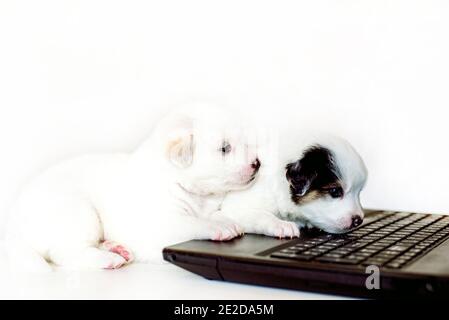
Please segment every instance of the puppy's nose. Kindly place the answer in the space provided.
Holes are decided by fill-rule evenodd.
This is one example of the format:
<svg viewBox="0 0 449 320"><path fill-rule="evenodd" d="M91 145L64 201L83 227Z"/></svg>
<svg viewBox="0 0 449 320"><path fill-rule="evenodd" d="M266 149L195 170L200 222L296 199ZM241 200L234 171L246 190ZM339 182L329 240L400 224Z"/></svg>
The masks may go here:
<svg viewBox="0 0 449 320"><path fill-rule="evenodd" d="M251 166L256 172L260 167L261 163L260 163L259 159L255 158L257 159L251 164Z"/></svg>
<svg viewBox="0 0 449 320"><path fill-rule="evenodd" d="M363 219L359 216L353 216L352 219L351 229L354 228L355 228L361 225L363 221Z"/></svg>

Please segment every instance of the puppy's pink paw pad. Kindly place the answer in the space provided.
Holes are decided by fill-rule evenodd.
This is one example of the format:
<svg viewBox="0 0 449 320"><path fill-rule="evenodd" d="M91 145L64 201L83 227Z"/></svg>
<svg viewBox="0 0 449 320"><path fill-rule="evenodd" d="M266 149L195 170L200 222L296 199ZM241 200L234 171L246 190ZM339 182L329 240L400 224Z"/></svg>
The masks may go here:
<svg viewBox="0 0 449 320"><path fill-rule="evenodd" d="M125 259L127 263L131 262L134 258L134 257L130 250L129 250L125 247L112 241L104 241L101 245L102 248L106 250L114 253L119 255Z"/></svg>
<svg viewBox="0 0 449 320"><path fill-rule="evenodd" d="M225 237L224 237L222 232L221 231L217 231L213 237L212 236L212 240L217 241L221 241L225 240Z"/></svg>
<svg viewBox="0 0 449 320"><path fill-rule="evenodd" d="M109 250L112 252L118 254L124 258L127 262L129 262L131 258L131 255L129 251L125 249L122 245L118 245L113 247Z"/></svg>
<svg viewBox="0 0 449 320"><path fill-rule="evenodd" d="M233 239L236 235L226 230L222 231L217 231L211 238L211 240L216 241L227 241Z"/></svg>

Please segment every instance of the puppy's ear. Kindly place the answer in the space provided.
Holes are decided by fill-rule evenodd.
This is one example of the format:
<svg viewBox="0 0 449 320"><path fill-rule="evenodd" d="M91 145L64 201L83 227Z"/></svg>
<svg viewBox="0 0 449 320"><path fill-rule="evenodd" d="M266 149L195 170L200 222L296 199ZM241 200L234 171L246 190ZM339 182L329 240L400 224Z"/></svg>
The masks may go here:
<svg viewBox="0 0 449 320"><path fill-rule="evenodd" d="M179 168L185 168L191 165L193 160L194 148L194 117L186 110L182 108L173 110L162 119L160 121L157 125L153 134L154 139L160 143L167 160L172 164Z"/></svg>
<svg viewBox="0 0 449 320"><path fill-rule="evenodd" d="M313 181L316 177L316 173L309 170L301 166L301 160L297 161L286 166L286 177L290 184L290 188L294 191L295 195L301 197L305 195L309 191Z"/></svg>
<svg viewBox="0 0 449 320"><path fill-rule="evenodd" d="M185 168L191 165L193 160L194 148L194 138L193 134L190 130L184 129L178 129L176 133L171 136L167 144L167 156L170 162L179 168Z"/></svg>

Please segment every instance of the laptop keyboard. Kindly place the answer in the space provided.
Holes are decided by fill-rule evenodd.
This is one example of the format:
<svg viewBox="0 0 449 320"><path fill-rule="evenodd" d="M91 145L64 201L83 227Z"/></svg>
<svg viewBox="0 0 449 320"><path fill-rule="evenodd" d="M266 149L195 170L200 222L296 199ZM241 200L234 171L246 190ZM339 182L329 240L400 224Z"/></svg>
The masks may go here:
<svg viewBox="0 0 449 320"><path fill-rule="evenodd" d="M313 261L351 265L375 265L388 268L398 269L417 259L433 247L449 237L449 216L412 213L386 213L378 216L376 220L363 225L359 228L343 235L322 234L315 237L299 240L292 245L271 253L271 257L304 261Z"/></svg>

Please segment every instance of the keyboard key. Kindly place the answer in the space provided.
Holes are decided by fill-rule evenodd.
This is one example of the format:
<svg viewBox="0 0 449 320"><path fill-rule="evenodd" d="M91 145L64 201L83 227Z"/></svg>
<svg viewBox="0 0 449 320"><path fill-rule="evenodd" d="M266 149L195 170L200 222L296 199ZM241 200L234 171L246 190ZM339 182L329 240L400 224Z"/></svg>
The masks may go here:
<svg viewBox="0 0 449 320"><path fill-rule="evenodd" d="M341 247L337 249L332 251L332 252L344 255L347 255L353 251L354 250L352 250L348 248Z"/></svg>
<svg viewBox="0 0 449 320"><path fill-rule="evenodd" d="M367 259L367 257L355 256L351 255L343 258L356 262L358 264L359 264L365 260Z"/></svg>
<svg viewBox="0 0 449 320"><path fill-rule="evenodd" d="M316 250L310 249L312 250L309 250L302 252L302 255L312 256L312 257L321 255L323 252Z"/></svg>
<svg viewBox="0 0 449 320"><path fill-rule="evenodd" d="M348 244L344 246L343 247L343 248L354 249L358 249L367 245L367 243L366 242L356 241L355 242Z"/></svg>
<svg viewBox="0 0 449 320"><path fill-rule="evenodd" d="M388 250L401 252L405 251L410 247L403 245L395 245L393 246L388 248Z"/></svg>
<svg viewBox="0 0 449 320"><path fill-rule="evenodd" d="M391 268L399 268L403 265L401 263L395 262L391 262L387 264L386 263L386 267Z"/></svg>
<svg viewBox="0 0 449 320"><path fill-rule="evenodd" d="M280 253L293 254L294 254L298 251L296 250L288 249L284 249L280 251Z"/></svg>
<svg viewBox="0 0 449 320"><path fill-rule="evenodd" d="M379 258L370 258L366 260L361 264L365 266L371 265L382 266L388 261L388 259L380 258Z"/></svg>
<svg viewBox="0 0 449 320"><path fill-rule="evenodd" d="M378 251L374 249L364 248L360 250L361 253L365 253L372 254Z"/></svg>

